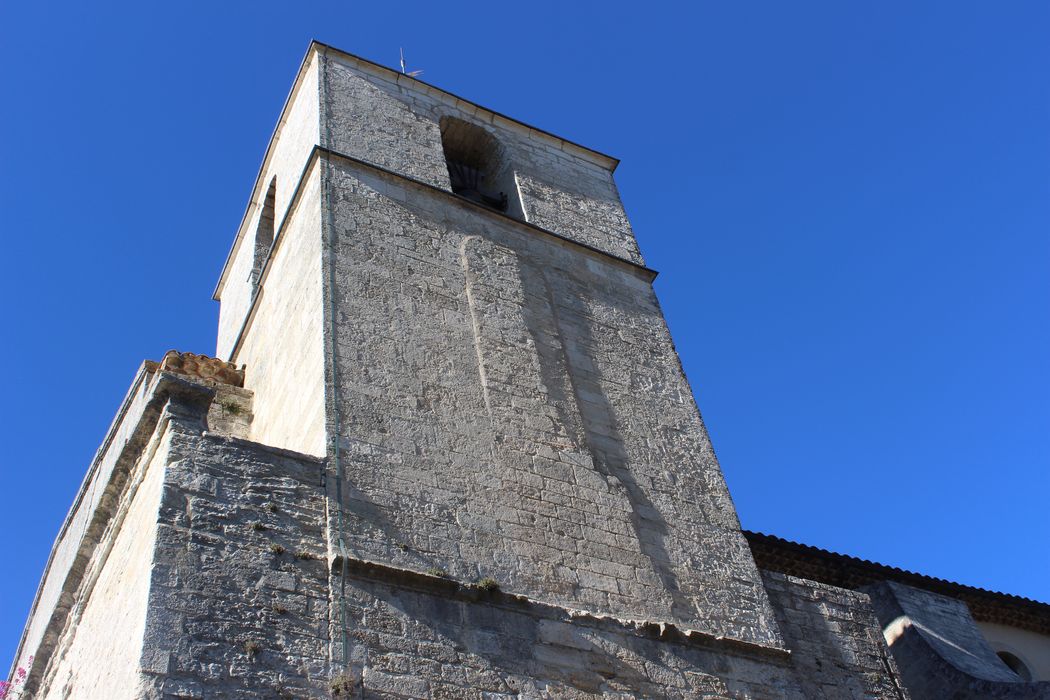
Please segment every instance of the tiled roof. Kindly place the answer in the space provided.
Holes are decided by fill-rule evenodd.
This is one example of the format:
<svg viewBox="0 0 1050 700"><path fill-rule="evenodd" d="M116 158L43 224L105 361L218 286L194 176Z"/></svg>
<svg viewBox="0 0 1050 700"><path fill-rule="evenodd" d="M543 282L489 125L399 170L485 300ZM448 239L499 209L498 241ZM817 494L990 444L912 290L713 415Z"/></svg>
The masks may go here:
<svg viewBox="0 0 1050 700"><path fill-rule="evenodd" d="M1006 625L1050 635L1050 604L1018 596L965 585L786 540L779 537L748 531L744 531L757 564L760 568L850 589L856 589L872 583L889 580L962 600L967 604L975 620Z"/></svg>

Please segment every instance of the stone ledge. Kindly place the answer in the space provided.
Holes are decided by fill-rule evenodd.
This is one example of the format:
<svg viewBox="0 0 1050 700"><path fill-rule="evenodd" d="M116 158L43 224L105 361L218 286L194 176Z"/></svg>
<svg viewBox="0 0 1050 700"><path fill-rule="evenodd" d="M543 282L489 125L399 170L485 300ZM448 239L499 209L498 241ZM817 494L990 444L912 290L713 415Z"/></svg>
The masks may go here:
<svg viewBox="0 0 1050 700"><path fill-rule="evenodd" d="M774 660L786 663L791 659L791 651L785 648L768 646L715 635L698 630L684 628L674 623L657 620L635 620L568 608L536 600L523 595L484 589L476 585L441 576L428 574L352 557L345 557L347 576L433 595L525 613L540 619L553 620L594 628L612 629L621 633L658 641L693 646ZM336 555L330 562L331 574L340 576L344 563L344 557Z"/></svg>
<svg viewBox="0 0 1050 700"><path fill-rule="evenodd" d="M210 431L203 431L202 436L211 440L228 443L238 447L256 449L277 456L317 465L327 464L327 458L312 455L285 448L278 447L246 438L236 436L217 433Z"/></svg>

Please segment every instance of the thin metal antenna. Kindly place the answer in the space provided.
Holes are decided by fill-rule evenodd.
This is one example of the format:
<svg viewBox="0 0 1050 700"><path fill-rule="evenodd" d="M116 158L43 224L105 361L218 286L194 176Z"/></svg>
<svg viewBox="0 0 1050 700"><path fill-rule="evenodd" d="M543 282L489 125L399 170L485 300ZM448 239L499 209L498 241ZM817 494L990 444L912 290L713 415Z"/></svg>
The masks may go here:
<svg viewBox="0 0 1050 700"><path fill-rule="evenodd" d="M411 77L415 77L422 74L425 71L421 70L407 71L407 68L404 54L403 47L400 47L400 65L402 74L407 75Z"/></svg>

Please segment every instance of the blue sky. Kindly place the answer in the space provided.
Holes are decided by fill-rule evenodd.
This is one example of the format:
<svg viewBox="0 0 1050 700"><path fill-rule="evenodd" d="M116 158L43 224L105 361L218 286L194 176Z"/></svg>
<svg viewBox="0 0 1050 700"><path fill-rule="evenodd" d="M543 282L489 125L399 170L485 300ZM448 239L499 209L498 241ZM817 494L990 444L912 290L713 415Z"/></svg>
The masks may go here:
<svg viewBox="0 0 1050 700"><path fill-rule="evenodd" d="M1050 317L1050 6L1043 2L771 2L447 4L421 3L0 3L0 198L2 263L4 401L0 403L0 527L5 545L0 590L0 665L12 656L53 538L138 364L171 348L213 353L217 306L210 297L284 98L311 37L394 67L400 46L423 79L478 103L623 159L616 178L647 262L659 272L658 293L745 527L961 582L1049 601Z"/></svg>

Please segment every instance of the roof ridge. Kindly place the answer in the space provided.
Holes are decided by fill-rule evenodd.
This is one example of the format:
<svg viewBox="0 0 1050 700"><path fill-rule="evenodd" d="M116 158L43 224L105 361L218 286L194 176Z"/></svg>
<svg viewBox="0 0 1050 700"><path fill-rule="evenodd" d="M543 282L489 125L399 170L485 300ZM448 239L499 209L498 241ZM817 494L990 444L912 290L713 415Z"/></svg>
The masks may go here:
<svg viewBox="0 0 1050 700"><path fill-rule="evenodd" d="M832 557L849 560L886 571L954 587L961 588L977 593L1007 598L1042 607L1050 614L1050 603L1015 594L980 587L913 571L899 567L866 559L856 556L833 551L819 547L794 541L775 535L748 530L741 530L749 542L755 539L773 540L797 548Z"/></svg>

